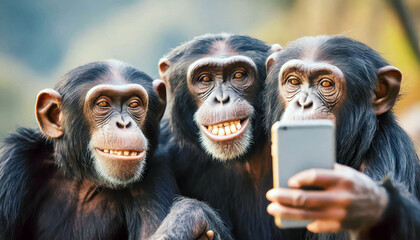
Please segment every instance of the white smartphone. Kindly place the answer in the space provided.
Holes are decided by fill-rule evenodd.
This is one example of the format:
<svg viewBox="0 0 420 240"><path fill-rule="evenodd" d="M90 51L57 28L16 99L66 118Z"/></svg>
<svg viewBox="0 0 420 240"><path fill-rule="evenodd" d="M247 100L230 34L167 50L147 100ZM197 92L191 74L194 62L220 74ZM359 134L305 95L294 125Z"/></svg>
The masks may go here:
<svg viewBox="0 0 420 240"><path fill-rule="evenodd" d="M301 120L303 121L280 122L276 122L271 129L272 137L273 185L276 187L288 188L288 179L297 173L307 169L316 168L332 169L336 159L335 146L335 126L333 122L329 120ZM303 228L312 221L294 220L276 217L275 222L279 228ZM311 189L316 191L316 188Z"/></svg>

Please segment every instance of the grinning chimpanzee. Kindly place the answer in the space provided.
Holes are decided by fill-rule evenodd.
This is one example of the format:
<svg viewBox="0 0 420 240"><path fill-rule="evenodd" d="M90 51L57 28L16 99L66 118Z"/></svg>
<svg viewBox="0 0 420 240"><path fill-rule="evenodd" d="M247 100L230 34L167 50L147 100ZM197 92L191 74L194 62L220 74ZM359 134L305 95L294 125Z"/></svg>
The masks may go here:
<svg viewBox="0 0 420 240"><path fill-rule="evenodd" d="M166 145L172 158L173 167L182 194L206 201L220 213L236 239L288 239L289 232L283 231L276 227L272 217L266 212L267 200L264 195L272 186L271 152L263 126L261 95L266 75L265 62L270 52L280 50L280 46L276 44L271 47L259 40L246 36L223 34L209 34L198 37L174 49L160 60L159 67L160 76L166 82L169 89L169 113L170 131L165 122L163 133L168 141Z"/></svg>
<svg viewBox="0 0 420 240"><path fill-rule="evenodd" d="M180 199L170 208L178 190L172 172L153 155L158 142L159 123L166 105L166 88L161 80L154 81L146 74L118 61L112 60L103 62L95 62L77 68L69 72L58 84L55 89L45 89L38 94L36 105L36 115L41 131L22 128L7 138L0 152L0 239L143 239L147 237L171 239L190 239L198 237L206 237L207 230L212 229L207 235L211 238L229 238L219 218L208 206L195 200ZM158 228L170 210L169 214L156 234L151 236Z"/></svg>
<svg viewBox="0 0 420 240"><path fill-rule="evenodd" d="M290 189L281 188L271 190L266 196L274 202L268 208L269 213L296 219L316 219L306 227L312 232L334 232L342 230L348 230L364 239L420 239L420 168L419 161L410 139L398 124L391 110L398 97L402 75L399 70L392 66L375 51L362 43L343 37L318 36L301 38L291 43L281 51L270 56L267 61L268 73L264 95L268 129L276 120L289 121L308 119L329 119L335 121L337 128L337 164L334 170L310 169L297 174L288 180ZM322 191L301 190L297 188L309 185L323 187ZM380 180L385 180L381 185L377 184Z"/></svg>

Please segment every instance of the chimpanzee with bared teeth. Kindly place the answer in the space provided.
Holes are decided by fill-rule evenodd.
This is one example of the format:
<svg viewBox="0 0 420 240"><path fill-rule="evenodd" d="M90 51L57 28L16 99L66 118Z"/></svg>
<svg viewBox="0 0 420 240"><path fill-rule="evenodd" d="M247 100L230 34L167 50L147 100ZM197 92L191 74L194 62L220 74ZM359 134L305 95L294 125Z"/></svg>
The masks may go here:
<svg viewBox="0 0 420 240"><path fill-rule="evenodd" d="M173 174L167 166L160 161L160 157L165 157L165 153L161 151L154 154L158 141L159 123L166 105L166 89L163 81L152 79L143 72L120 62L112 60L87 64L68 72L54 89L45 89L38 94L36 105L36 114L40 130L23 128L6 138L5 144L0 151L0 239L206 239L231 239L217 214L205 204L194 200L182 198L173 203L178 190Z"/></svg>
<svg viewBox="0 0 420 240"><path fill-rule="evenodd" d="M161 59L159 63L160 76L167 84L169 95L169 119L160 124L163 128L162 133L165 137L161 143L167 147L179 186L183 195L206 201L219 212L235 237L239 239L289 239L291 232L282 231L275 226L273 219L266 211L268 202L264 195L272 186L271 154L263 124L262 92L266 75L265 62L270 53L282 49L278 44L270 46L259 40L252 37L226 34L221 34L207 34L196 38L175 48Z"/></svg>

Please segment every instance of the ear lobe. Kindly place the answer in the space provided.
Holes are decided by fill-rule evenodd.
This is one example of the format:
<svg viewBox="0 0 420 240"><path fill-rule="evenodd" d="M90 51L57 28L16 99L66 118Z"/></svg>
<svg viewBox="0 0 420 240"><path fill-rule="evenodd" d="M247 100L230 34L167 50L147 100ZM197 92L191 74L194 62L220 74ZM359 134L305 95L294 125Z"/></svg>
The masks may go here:
<svg viewBox="0 0 420 240"><path fill-rule="evenodd" d="M373 105L376 115L380 115L387 112L392 109L396 102L400 89L402 77L400 70L392 66L386 66L379 69L377 73L377 87L374 93L373 98L374 102Z"/></svg>
<svg viewBox="0 0 420 240"><path fill-rule="evenodd" d="M162 109L162 110L159 114L159 119L162 117L166 107L166 87L165 83L161 80L159 79L157 79L153 81L153 86L154 90L157 94L159 98L159 103L161 104L160 109Z"/></svg>
<svg viewBox="0 0 420 240"><path fill-rule="evenodd" d="M160 78L166 82L167 82L166 71L166 70L170 67L171 63L168 59L164 58L161 58L159 61L158 66Z"/></svg>
<svg viewBox="0 0 420 240"><path fill-rule="evenodd" d="M267 58L266 63L266 72L268 73L271 69L275 62L277 61L278 57L278 52L276 52L272 54Z"/></svg>
<svg viewBox="0 0 420 240"><path fill-rule="evenodd" d="M62 98L60 94L56 91L52 89L45 89L40 92L37 97L36 102L36 117L41 131L47 136L51 138L60 138L63 134L63 129L61 124L62 116L61 109Z"/></svg>

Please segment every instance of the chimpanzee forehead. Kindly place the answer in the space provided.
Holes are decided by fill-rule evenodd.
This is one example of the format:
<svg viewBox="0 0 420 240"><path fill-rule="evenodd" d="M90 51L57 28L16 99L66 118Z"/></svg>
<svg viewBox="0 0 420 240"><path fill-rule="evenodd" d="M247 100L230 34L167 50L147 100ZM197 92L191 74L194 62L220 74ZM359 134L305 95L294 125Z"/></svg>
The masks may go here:
<svg viewBox="0 0 420 240"><path fill-rule="evenodd" d="M224 40L222 41L217 41L212 44L211 49L209 53L209 56L219 57L228 56L238 55L238 53Z"/></svg>
<svg viewBox="0 0 420 240"><path fill-rule="evenodd" d="M310 37L303 37L296 40L287 44L285 48L284 47L279 53L280 59L304 59L315 61L319 56L325 43L332 37L328 36L324 36L320 36Z"/></svg>
<svg viewBox="0 0 420 240"><path fill-rule="evenodd" d="M246 56L240 55L236 55L238 56L220 57L207 57L201 58L197 60L190 65L188 69L187 76L188 78L195 72L201 69L205 68L209 68L217 70L221 70L225 67L237 66L239 65L246 68L250 68L250 69L255 71L257 70L257 66L256 65L252 59Z"/></svg>
<svg viewBox="0 0 420 240"><path fill-rule="evenodd" d="M112 96L118 98L128 98L133 96L137 96L141 98L143 102L147 105L148 101L148 94L145 88L138 84L111 85L109 84L101 84L93 87L87 92L85 100L85 105L88 105L100 96Z"/></svg>
<svg viewBox="0 0 420 240"><path fill-rule="evenodd" d="M302 74L306 74L308 77L318 75L333 75L336 77L344 80L344 75L342 71L337 67L327 62L320 62L309 60L294 59L288 61L284 64L282 66L279 72L279 79L284 79L289 73L294 72L298 72Z"/></svg>

